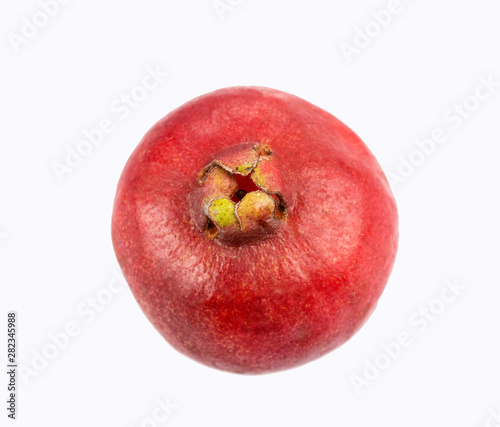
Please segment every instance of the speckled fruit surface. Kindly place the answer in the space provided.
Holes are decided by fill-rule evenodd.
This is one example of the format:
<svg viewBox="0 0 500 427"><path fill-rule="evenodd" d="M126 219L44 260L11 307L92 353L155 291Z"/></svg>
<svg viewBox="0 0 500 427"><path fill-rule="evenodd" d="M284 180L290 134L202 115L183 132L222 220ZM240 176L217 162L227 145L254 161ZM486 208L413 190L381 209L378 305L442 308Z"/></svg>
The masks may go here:
<svg viewBox="0 0 500 427"><path fill-rule="evenodd" d="M232 87L203 95L174 110L151 128L128 160L118 185L112 220L112 235L115 252L129 286L143 311L162 336L177 350L205 365L232 372L251 374L273 372L298 366L324 355L348 340L363 324L373 311L390 275L397 251L398 229L397 208L386 178L375 158L356 134L331 114L295 96L272 89L257 87Z"/></svg>

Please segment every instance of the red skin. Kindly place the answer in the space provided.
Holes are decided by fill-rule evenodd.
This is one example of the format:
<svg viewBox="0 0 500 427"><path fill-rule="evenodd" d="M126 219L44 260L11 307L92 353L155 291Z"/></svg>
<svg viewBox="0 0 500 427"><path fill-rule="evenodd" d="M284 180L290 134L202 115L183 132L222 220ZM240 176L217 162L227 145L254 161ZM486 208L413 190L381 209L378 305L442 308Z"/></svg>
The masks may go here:
<svg viewBox="0 0 500 427"><path fill-rule="evenodd" d="M356 134L329 113L295 96L271 89L255 87L235 87L221 90L196 98L168 114L147 133L128 161L118 185L112 221L113 243L118 260L134 295L148 318L167 341L179 351L208 366L237 373L260 374L292 368L321 357L346 341L361 327L373 311L389 277L396 255L398 235L396 205L386 178L373 155ZM223 245L209 238L193 219L201 214L187 199L199 189L198 175L222 150L244 142L268 143L277 159L276 167L281 178L280 189L287 206L287 215L277 233L268 238L237 246Z"/></svg>

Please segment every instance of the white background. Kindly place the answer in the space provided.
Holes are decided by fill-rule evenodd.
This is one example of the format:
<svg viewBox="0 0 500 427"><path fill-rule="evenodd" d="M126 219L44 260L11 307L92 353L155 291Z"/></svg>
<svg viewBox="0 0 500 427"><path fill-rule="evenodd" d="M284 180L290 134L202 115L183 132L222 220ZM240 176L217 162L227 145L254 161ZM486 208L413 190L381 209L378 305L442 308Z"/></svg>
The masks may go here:
<svg viewBox="0 0 500 427"><path fill-rule="evenodd" d="M481 78L500 82L500 5L497 0L456 1L402 0L390 23L348 59L341 48L343 42L353 45L357 27L377 32L371 13L387 7L387 1L306 1L232 0L231 10L217 14L212 0L68 1L39 31L17 47L12 35L22 36L26 20L43 22L38 1L3 2L0 23L1 34L0 127L0 240L1 322L6 322L8 309L18 311L19 362L33 370L18 376L18 426L27 426L267 426L467 426L500 425L492 416L500 407L500 270L500 205L499 200L500 86L492 86L476 104L473 97ZM112 294L105 290L118 270L111 243L110 222L115 188L125 162L146 131L169 111L201 93L233 85L263 85L293 93L331 112L357 132L375 154L386 172L396 175L406 160L422 163L393 186L400 213L400 248L395 268L379 306L364 328L344 346L315 362L293 370L264 376L241 376L217 371L196 363L173 350L149 324L125 285ZM59 180L53 168L84 138L82 132L94 128L107 117L115 127L93 151ZM112 109L121 95L136 91L149 67L169 73L124 119ZM427 138L440 127L448 138L423 159L415 140ZM382 345L394 342L402 330L408 333L413 343L387 362ZM358 391L352 382L355 375L362 379L367 365L376 361L383 369ZM438 301L448 279L466 287L451 303ZM473 112L458 125L446 111L465 101ZM6 325L1 327L1 366L6 366ZM431 306L435 320L424 322L419 310ZM33 368L34 359L43 352L53 358ZM7 399L7 375L1 375L2 403ZM157 400L170 401L171 409L164 417ZM61 338L68 324L79 334L65 340ZM54 350L50 335L59 337L61 349ZM89 305L97 294L103 304ZM161 423L151 419L152 414L163 417Z"/></svg>

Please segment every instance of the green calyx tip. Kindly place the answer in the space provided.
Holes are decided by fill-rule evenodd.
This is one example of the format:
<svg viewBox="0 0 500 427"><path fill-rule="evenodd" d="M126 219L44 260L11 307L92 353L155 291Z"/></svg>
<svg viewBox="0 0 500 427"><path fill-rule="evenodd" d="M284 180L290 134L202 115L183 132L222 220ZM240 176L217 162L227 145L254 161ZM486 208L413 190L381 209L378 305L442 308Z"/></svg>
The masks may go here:
<svg viewBox="0 0 500 427"><path fill-rule="evenodd" d="M233 225L239 223L235 213L235 204L228 198L218 198L211 202L208 208L208 213L210 218L218 227L223 228L229 227Z"/></svg>
<svg viewBox="0 0 500 427"><path fill-rule="evenodd" d="M252 170L254 167L254 163L252 162L248 162L244 163L235 167L234 170L235 173L238 173L244 176L248 175Z"/></svg>

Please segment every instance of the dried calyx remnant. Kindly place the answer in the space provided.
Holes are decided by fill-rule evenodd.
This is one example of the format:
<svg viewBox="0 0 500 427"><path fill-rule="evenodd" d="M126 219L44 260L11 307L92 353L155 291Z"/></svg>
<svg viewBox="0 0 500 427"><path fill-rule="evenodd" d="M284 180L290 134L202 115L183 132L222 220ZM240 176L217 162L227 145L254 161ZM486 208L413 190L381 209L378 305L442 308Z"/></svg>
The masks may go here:
<svg viewBox="0 0 500 427"><path fill-rule="evenodd" d="M280 191L281 185L281 178L274 163L274 157L272 149L268 145L252 143L245 143L230 148L217 155L213 161L201 170L198 176L198 181L202 191L201 198L202 207L206 220L204 226L206 235L212 239L216 239L221 243L232 245L237 245L269 237L275 233L286 219L287 215L287 207Z"/></svg>

